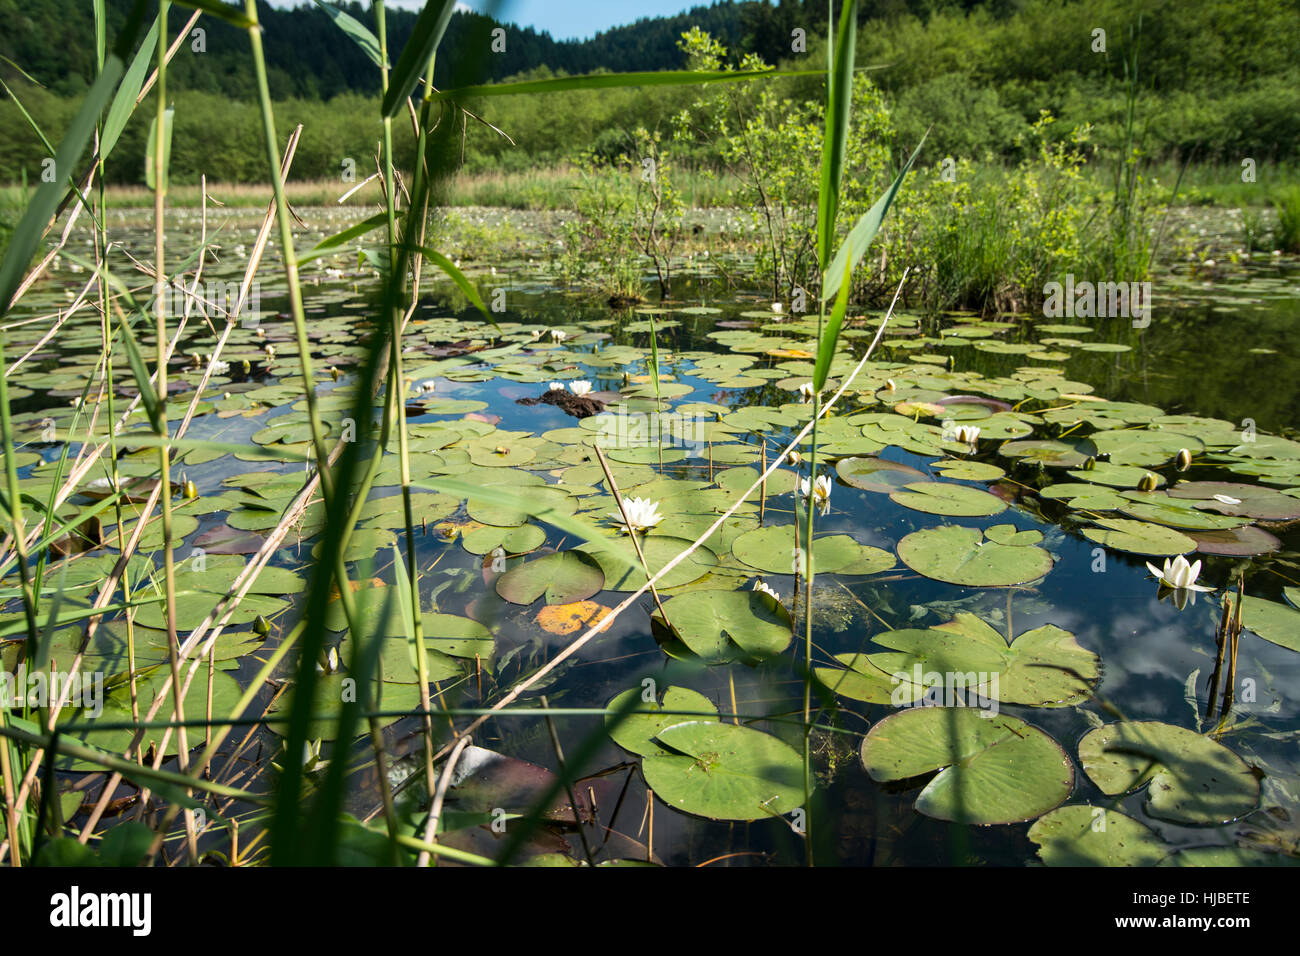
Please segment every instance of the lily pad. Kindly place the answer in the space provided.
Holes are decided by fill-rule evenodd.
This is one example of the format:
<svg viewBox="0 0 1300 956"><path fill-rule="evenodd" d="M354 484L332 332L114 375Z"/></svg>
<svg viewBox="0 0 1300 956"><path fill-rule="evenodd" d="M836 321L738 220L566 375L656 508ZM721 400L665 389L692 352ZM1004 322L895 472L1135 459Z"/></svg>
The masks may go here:
<svg viewBox="0 0 1300 956"><path fill-rule="evenodd" d="M905 486L905 490L895 491L889 495L894 502L917 511L940 515L974 517L991 516L1006 510L1006 504L1003 500L987 492L969 486L945 482L917 482Z"/></svg>
<svg viewBox="0 0 1300 956"><path fill-rule="evenodd" d="M836 465L836 470L840 478L848 484L865 490L888 494L912 482L923 481L926 477L923 472L909 466L881 458L867 457L852 457L841 459Z"/></svg>
<svg viewBox="0 0 1300 956"><path fill-rule="evenodd" d="M786 814L798 807L804 798L801 755L782 740L748 727L709 721L692 721L668 726L656 735L657 741L675 753L662 756L646 756L642 764L646 783L665 804L691 814L719 820L756 820Z"/></svg>
<svg viewBox="0 0 1300 956"><path fill-rule="evenodd" d="M600 564L594 557L582 551L571 550L536 558L508 571L496 580L497 593L511 603L528 605L544 594L546 605L570 604L590 598L605 587L605 577Z"/></svg>
<svg viewBox="0 0 1300 956"><path fill-rule="evenodd" d="M1083 528L1083 534L1089 539L1110 549L1143 555L1168 556L1183 554L1196 550L1196 541L1171 528L1137 520L1101 518L1096 520L1097 527Z"/></svg>
<svg viewBox="0 0 1300 956"><path fill-rule="evenodd" d="M1028 838L1039 846L1038 856L1049 866L1155 866L1173 850L1154 831L1132 818L1114 810L1086 805L1071 805L1056 809L1037 820L1028 831Z"/></svg>
<svg viewBox="0 0 1300 956"><path fill-rule="evenodd" d="M1246 594L1243 600L1242 613L1242 623L1245 628L1265 640L1300 653L1300 611L1280 603ZM1231 593L1224 597L1230 604L1236 600Z"/></svg>
<svg viewBox="0 0 1300 956"><path fill-rule="evenodd" d="M697 656L713 662L734 659L736 646L748 656L763 658L777 655L788 646L792 638L792 622L789 612L776 600L764 592L752 590L745 591L696 590L674 597L665 603L664 611L677 635Z"/></svg>
<svg viewBox="0 0 1300 956"><path fill-rule="evenodd" d="M659 732L669 726L692 720L707 721L713 718L706 715L717 713L717 709L707 697L687 688L671 686L664 692L662 705L653 700L646 702L646 707L637 709L614 727L612 718L607 716L606 721L611 738L621 747L640 756L667 756L673 753L653 742ZM612 710L621 707L629 697L644 696L644 689L634 688L619 694L606 705ZM704 712L698 716L678 713L662 713L666 711Z"/></svg>
<svg viewBox="0 0 1300 956"><path fill-rule="evenodd" d="M1015 717L964 707L920 707L894 714L874 725L863 740L861 751L862 763L873 780L885 782L906 780L937 771L916 800L916 810L930 817L974 824L1004 824L1032 820L1062 804L1074 787L1073 763L1059 745L1043 731Z"/></svg>
<svg viewBox="0 0 1300 956"><path fill-rule="evenodd" d="M1148 785L1146 810L1155 817L1187 824L1224 824L1255 808L1260 797L1259 783L1245 762L1221 743L1185 728L1155 721L1112 723L1092 730L1079 743L1079 757L1085 771L1103 792L1111 796L1126 793Z"/></svg>
<svg viewBox="0 0 1300 956"><path fill-rule="evenodd" d="M996 526L985 532L976 529L953 526L942 526L911 533L898 543L898 555L906 565L926 577L954 584L979 587L1002 586L1024 583L1042 577L1052 569L1053 559L1049 553L1032 542L1003 544L993 539L994 529L1014 526Z"/></svg>
<svg viewBox="0 0 1300 956"><path fill-rule="evenodd" d="M588 542L580 546L580 550L590 555L599 565L604 575L606 589L618 591L633 591L645 584L647 579L636 552L630 542L625 538L606 542ZM693 582L701 577L717 564L717 557L702 545L684 559L656 583L657 589L664 590ZM657 573L693 543L685 539L666 536L647 536L640 543L652 575Z"/></svg>
<svg viewBox="0 0 1300 956"><path fill-rule="evenodd" d="M1300 518L1300 500L1276 489L1231 482L1196 481L1179 483L1169 491L1170 497L1195 499L1202 502L1199 506L1228 515L1235 515L1270 521L1285 521Z"/></svg>

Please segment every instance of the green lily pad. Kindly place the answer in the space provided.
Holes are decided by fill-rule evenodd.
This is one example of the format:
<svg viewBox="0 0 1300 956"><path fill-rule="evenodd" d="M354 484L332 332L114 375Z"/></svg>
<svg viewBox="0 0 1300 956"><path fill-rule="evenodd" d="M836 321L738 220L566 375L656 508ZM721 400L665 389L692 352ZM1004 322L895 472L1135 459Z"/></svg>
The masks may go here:
<svg viewBox="0 0 1300 956"><path fill-rule="evenodd" d="M1028 830L1028 838L1039 846L1038 855L1047 866L1155 866L1173 850L1154 831L1137 821L1117 811L1088 805L1071 805L1056 809L1038 819Z"/></svg>
<svg viewBox="0 0 1300 956"><path fill-rule="evenodd" d="M1052 569L1053 559L1048 552L1033 543L1002 544L992 538L994 527L985 532L976 529L953 526L942 526L911 533L898 543L898 555L906 565L926 577L954 584L979 587L1002 586L1024 583L1042 577Z"/></svg>
<svg viewBox="0 0 1300 956"><path fill-rule="evenodd" d="M1070 443L1059 441L1032 439L1006 442L997 450L1000 455L1021 460L1031 464L1038 463L1049 467L1070 468L1078 468L1084 464L1088 458L1095 455L1097 449L1088 441L1079 441Z"/></svg>
<svg viewBox="0 0 1300 956"><path fill-rule="evenodd" d="M841 458L834 468L845 483L864 490L886 494L913 482L926 480L926 475L912 467L884 458Z"/></svg>
<svg viewBox="0 0 1300 956"><path fill-rule="evenodd" d="M496 580L497 594L514 604L528 605L544 594L547 605L570 604L588 599L605 588L605 577L598 559L582 551L571 550L540 557L509 570Z"/></svg>
<svg viewBox="0 0 1300 956"><path fill-rule="evenodd" d="M1004 824L1032 820L1062 804L1073 788L1074 776L1071 760L1054 740L1036 727L1009 715L986 716L989 712L967 707L919 707L889 716L873 726L864 739L861 750L862 763L873 780L884 782L906 780L939 770L922 791L915 804L917 811L938 819L977 824Z"/></svg>
<svg viewBox="0 0 1300 956"><path fill-rule="evenodd" d="M586 542L579 549L594 558L604 575L606 589L618 591L635 591L646 583L647 578L633 545L625 538L604 542ZM660 591L694 582L717 565L717 557L702 545L684 559L655 584ZM656 574L666 565L691 545L692 541L666 536L647 536L641 540L641 547L652 574Z"/></svg>
<svg viewBox="0 0 1300 956"><path fill-rule="evenodd" d="M736 538L732 546L733 555L747 566L769 573L781 574L806 573L800 554L796 549L793 524L754 529ZM815 573L845 573L864 574L885 569L893 565L893 556L880 549L862 545L848 535L831 535L815 539L812 548L813 566Z"/></svg>
<svg viewBox="0 0 1300 956"><path fill-rule="evenodd" d="M1242 623L1245 628L1265 640L1300 653L1300 611L1280 603L1246 595L1243 600L1242 613ZM1235 597L1229 593L1224 599L1231 603L1235 601Z"/></svg>
<svg viewBox="0 0 1300 956"><path fill-rule="evenodd" d="M663 756L646 756L642 762L646 784L669 806L696 815L719 820L755 820L787 814L798 807L804 798L801 755L782 740L748 727L711 721L692 721L670 726L658 732L656 740L676 753Z"/></svg>
<svg viewBox="0 0 1300 956"><path fill-rule="evenodd" d="M1081 481L1118 488L1137 488L1148 473L1147 468L1104 462L1098 462L1090 469L1072 469L1068 471L1069 475ZM1154 474L1157 486L1163 486L1166 482L1162 475Z"/></svg>
<svg viewBox="0 0 1300 956"><path fill-rule="evenodd" d="M1004 469L994 465L977 461L969 461L957 459L948 459L935 464L935 468L939 471L944 478L952 480L986 481L994 481L1006 475Z"/></svg>
<svg viewBox="0 0 1300 956"><path fill-rule="evenodd" d="M736 658L735 647L752 657L763 658L777 655L788 646L792 638L792 622L789 612L775 599L761 591L694 590L674 597L665 603L664 611L678 637L699 657L712 661L724 661Z"/></svg>
<svg viewBox="0 0 1300 956"><path fill-rule="evenodd" d="M1181 727L1155 721L1113 723L1091 730L1079 743L1079 757L1085 771L1103 792L1111 796L1126 793L1148 785L1146 809L1152 816L1187 824L1223 824L1255 808L1260 798L1259 783L1245 762L1228 748L1210 738Z"/></svg>
<svg viewBox="0 0 1300 956"><path fill-rule="evenodd" d="M1122 495L1109 489L1085 483L1064 482L1049 485L1039 490L1039 495L1050 500L1064 500L1070 508L1091 511L1099 511L1116 510L1128 504L1129 500Z"/></svg>
<svg viewBox="0 0 1300 956"><path fill-rule="evenodd" d="M1096 520L1097 527L1083 528L1083 535L1089 539L1110 549L1143 555L1170 556L1187 553L1196 549L1196 541L1171 528L1146 522L1127 519L1100 518Z"/></svg>
<svg viewBox="0 0 1300 956"><path fill-rule="evenodd" d="M1100 661L1096 654L1080 646L1070 632L1051 624L1041 626L1018 635L1009 646L1002 635L982 619L968 612L958 612L952 621L935 626L932 630L960 635L980 647L996 650L1002 659L996 670L999 676L996 684L983 694L1005 703L1031 706L1062 707L1080 703L1090 696L1093 684L1099 676ZM978 669L959 656L955 658L953 670L964 672Z"/></svg>
<svg viewBox="0 0 1300 956"><path fill-rule="evenodd" d="M711 719L707 714L717 714L717 709L707 697L692 690L671 685L664 693L662 706L654 700L644 701L646 707L635 710L621 722L609 730L611 738L621 747L640 756L670 756L673 752L657 745L654 741L659 732L667 727L691 720L707 721ZM644 696L644 689L634 688L617 695L606 707L613 709L621 707L629 697ZM662 711L686 711L705 712L699 717ZM612 718L606 716L606 726L612 726Z"/></svg>
<svg viewBox="0 0 1300 956"><path fill-rule="evenodd" d="M969 486L944 482L917 482L905 486L905 490L894 491L890 495L892 501L914 510L938 515L975 517L996 515L1006 509L1006 503L1001 499L987 492Z"/></svg>

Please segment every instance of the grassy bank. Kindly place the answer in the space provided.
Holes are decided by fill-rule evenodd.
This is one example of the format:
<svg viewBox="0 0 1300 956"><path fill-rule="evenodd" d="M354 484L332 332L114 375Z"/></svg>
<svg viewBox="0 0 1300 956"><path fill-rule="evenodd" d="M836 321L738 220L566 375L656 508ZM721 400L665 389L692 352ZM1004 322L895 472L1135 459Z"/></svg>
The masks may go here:
<svg viewBox="0 0 1300 956"><path fill-rule="evenodd" d="M1262 164L1256 168L1256 182L1242 182L1240 168L1221 164L1194 165L1183 169L1169 162L1151 165L1148 174L1168 199L1177 183L1179 204L1240 208L1266 209L1300 185L1300 163ZM552 211L574 210L575 192L583 187L582 173L566 164L518 171L490 171L464 174L457 179L448 197L452 205ZM383 202L377 181L362 185L337 179L313 179L286 183L286 195L291 203L306 206L340 205L355 206L372 206ZM677 172L674 185L688 208L715 209L735 207L736 176L686 168ZM263 208L273 199L270 187L263 184L208 182L209 197L226 206L238 208ZM154 194L144 186L113 186L106 189L106 204L109 209L151 208ZM198 184L170 186L167 200L173 207L192 208L201 206L202 192ZM7 210L20 210L24 204L24 187L12 184L0 187L0 219ZM980 168L985 174L1003 170L999 164L986 164ZM1106 170L1091 171L1099 180L1108 175Z"/></svg>

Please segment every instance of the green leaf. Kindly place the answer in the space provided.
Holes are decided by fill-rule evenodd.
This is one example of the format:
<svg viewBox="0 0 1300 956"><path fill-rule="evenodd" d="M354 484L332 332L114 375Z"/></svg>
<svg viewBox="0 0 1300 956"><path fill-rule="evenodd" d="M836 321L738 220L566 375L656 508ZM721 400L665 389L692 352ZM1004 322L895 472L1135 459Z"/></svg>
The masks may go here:
<svg viewBox="0 0 1300 956"><path fill-rule="evenodd" d="M833 48L828 45L827 84L827 97L818 208L818 262L825 268L834 234L850 118L856 33L857 0L846 0L841 9L839 25Z"/></svg>
<svg viewBox="0 0 1300 956"><path fill-rule="evenodd" d="M1088 805L1073 805L1056 809L1037 820L1028 831L1028 838L1039 846L1038 855L1047 866L1155 866L1173 850L1154 831L1130 817L1114 810Z"/></svg>
<svg viewBox="0 0 1300 956"><path fill-rule="evenodd" d="M321 241L309 251L295 255L296 261L300 264L331 253L352 240L386 225L387 215L384 211L364 220Z"/></svg>
<svg viewBox="0 0 1300 956"><path fill-rule="evenodd" d="M163 113L162 152L162 176L161 191L165 194L167 189L173 129L174 108L166 108ZM158 130L158 120L156 114L151 123L147 141L145 159L146 186L151 190L156 189L157 170L156 165L156 154Z"/></svg>
<svg viewBox="0 0 1300 956"><path fill-rule="evenodd" d="M862 743L862 763L873 780L886 782L906 780L938 770L916 800L917 811L939 819L980 825L1015 823L1033 819L1064 803L1073 788L1073 763L1055 740L1034 726L1009 715L987 716L988 712L967 707L919 707L887 717L873 726Z"/></svg>
<svg viewBox="0 0 1300 956"><path fill-rule="evenodd" d="M159 25L157 18L142 42L123 78L120 86L110 105L104 120L100 142L100 157L106 159L112 151L134 110L156 50Z"/></svg>
<svg viewBox="0 0 1300 956"><path fill-rule="evenodd" d="M974 517L994 515L1006 510L1006 503L1001 499L985 491L964 485L942 482L916 482L905 486L905 490L894 491L890 496L894 502L917 511L938 515Z"/></svg>
<svg viewBox="0 0 1300 956"><path fill-rule="evenodd" d="M1165 556L1184 554L1196 549L1196 541L1171 528L1137 520L1101 518L1096 521L1097 527L1089 527L1082 530L1085 537L1108 548L1142 555Z"/></svg>
<svg viewBox="0 0 1300 956"><path fill-rule="evenodd" d="M933 579L966 586L1006 586L1028 582L1043 576L1052 570L1053 560L1048 552L1027 540L1022 544L1003 544L994 539L995 528L988 529L988 538L978 529L953 526L941 526L911 533L898 543L898 553L903 562L917 572Z"/></svg>
<svg viewBox="0 0 1300 956"><path fill-rule="evenodd" d="M135 380L142 401L151 420L156 423L162 421L160 401L151 381L149 372L140 351L131 327L132 323L129 313L123 312L120 316L120 326L123 331L123 341L127 352L128 362Z"/></svg>
<svg viewBox="0 0 1300 956"><path fill-rule="evenodd" d="M687 688L671 686L664 692L662 705L655 701L648 702L644 707L638 708L617 724L610 717L606 718L611 738L621 747L640 756L668 756L672 752L656 744L654 739L662 729L689 720L716 720L717 709L707 697ZM642 688L632 688L616 696L607 706L610 710L617 710L632 698L640 697L643 693ZM701 712L697 718L683 713L661 713L665 711Z"/></svg>
<svg viewBox="0 0 1300 956"><path fill-rule="evenodd" d="M695 654L709 661L726 661L737 657L736 648L754 658L767 658L783 652L792 639L792 621L789 613L778 601L761 591L695 590L675 597L665 603L664 612L674 631Z"/></svg>
<svg viewBox="0 0 1300 956"><path fill-rule="evenodd" d="M842 280L831 314L817 344L817 357L813 377L814 388L819 392L825 387L837 345L839 335L846 312L851 285L849 279L853 263L845 262Z"/></svg>
<svg viewBox="0 0 1300 956"><path fill-rule="evenodd" d="M256 26L257 24L238 9L220 0L176 0L177 4L199 10L217 17L235 26L246 29Z"/></svg>
<svg viewBox="0 0 1300 956"><path fill-rule="evenodd" d="M643 758L643 773L647 784L665 804L685 812L717 820L754 820L783 815L798 807L804 798L801 755L782 740L747 727L713 721L690 721L666 727L657 734L657 741L676 753Z"/></svg>
<svg viewBox="0 0 1300 956"><path fill-rule="evenodd" d="M1223 824L1257 807L1260 794L1259 782L1247 764L1227 747L1191 730L1156 721L1112 723L1092 730L1079 743L1079 757L1085 771L1103 792L1109 795L1124 794L1149 784L1147 795L1147 811L1156 817L1186 824Z"/></svg>
<svg viewBox="0 0 1300 956"><path fill-rule="evenodd" d="M430 0L423 8L390 78L389 88L383 100L381 111L383 117L390 118L396 115L416 87L422 72L428 65L442 38L455 8L455 0Z"/></svg>
<svg viewBox="0 0 1300 956"><path fill-rule="evenodd" d="M605 584L605 577L600 565L593 557L585 552L571 550L544 556L511 569L497 579L496 590L501 597L515 604L528 605L544 594L547 605L563 605L585 600L602 590Z"/></svg>
<svg viewBox="0 0 1300 956"><path fill-rule="evenodd" d="M1246 594L1242 608L1243 627L1265 640L1294 651L1300 651L1300 611L1282 604ZM1234 606L1235 596L1228 594L1224 599Z"/></svg>
<svg viewBox="0 0 1300 956"><path fill-rule="evenodd" d="M570 91L646 86L692 85L716 82L734 82L762 78L816 76L825 75L819 70L772 70L754 71L672 71L608 73L481 85L433 92L431 101L497 96L530 95Z"/></svg>
<svg viewBox="0 0 1300 956"><path fill-rule="evenodd" d="M824 283L821 297L823 302L836 295L842 282L846 282L852 270L861 259L877 233L906 175L910 170L925 141L925 135L889 188L859 220L841 245L834 258L824 272Z"/></svg>
<svg viewBox="0 0 1300 956"><path fill-rule="evenodd" d="M79 109L68 125L54 157L55 180L41 184L13 232L0 269L0 316L7 314L14 295L30 262L40 246L47 225L54 216L76 167L89 141L101 112L108 101L124 71L124 62L115 51L107 57L104 68L82 100Z"/></svg>
<svg viewBox="0 0 1300 956"><path fill-rule="evenodd" d="M376 66L388 66L382 61L380 42L373 32L349 14L321 0L315 0L317 6L323 10L338 27L356 43Z"/></svg>
<svg viewBox="0 0 1300 956"><path fill-rule="evenodd" d="M477 309L490 321L494 321L492 315L487 308L476 289L453 262L444 255L426 247L417 247L417 251L438 266L454 283Z"/></svg>

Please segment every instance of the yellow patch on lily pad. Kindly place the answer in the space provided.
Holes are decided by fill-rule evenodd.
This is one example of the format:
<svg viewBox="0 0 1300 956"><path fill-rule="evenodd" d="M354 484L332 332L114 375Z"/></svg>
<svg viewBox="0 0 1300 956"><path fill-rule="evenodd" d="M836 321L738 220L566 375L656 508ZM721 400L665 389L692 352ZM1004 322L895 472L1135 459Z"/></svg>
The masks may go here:
<svg viewBox="0 0 1300 956"><path fill-rule="evenodd" d="M562 636L577 632L603 619L610 613L611 609L590 600L586 600L568 604L547 606L539 611L536 620L543 630L549 633Z"/></svg>

